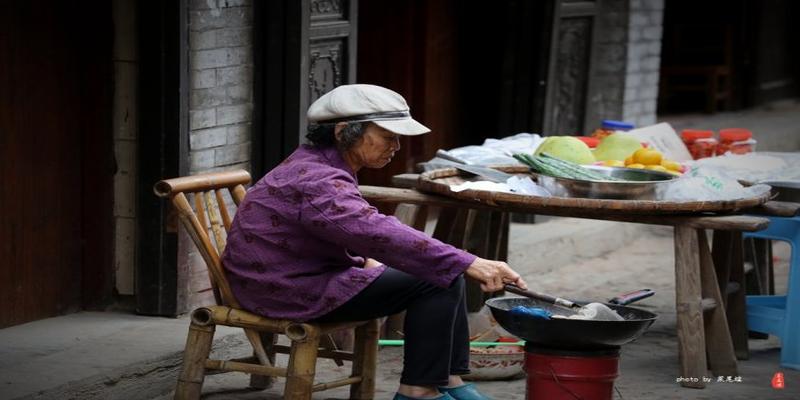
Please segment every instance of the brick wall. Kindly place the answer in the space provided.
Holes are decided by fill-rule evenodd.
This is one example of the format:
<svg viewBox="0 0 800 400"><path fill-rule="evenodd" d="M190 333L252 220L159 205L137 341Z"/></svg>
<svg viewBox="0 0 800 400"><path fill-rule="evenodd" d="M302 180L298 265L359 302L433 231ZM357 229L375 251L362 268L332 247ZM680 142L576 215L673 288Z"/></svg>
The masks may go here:
<svg viewBox="0 0 800 400"><path fill-rule="evenodd" d="M190 153L189 166L191 174L234 169L250 169L252 124L253 118L253 59L252 0L189 0L189 62L191 86L189 96L189 145ZM186 233L182 229L179 240L179 269L184 276L180 279L178 294L178 307L188 311L198 305L213 302L212 293L207 290L209 286L208 274L204 262Z"/></svg>
<svg viewBox="0 0 800 400"><path fill-rule="evenodd" d="M588 133L599 127L602 119L621 119L623 114L623 102L626 79L628 36L628 2L617 0L598 0L600 11L596 18L596 23L599 29L595 31L597 35L593 55L590 85L588 93L584 131Z"/></svg>
<svg viewBox="0 0 800 400"><path fill-rule="evenodd" d="M656 107L657 103L664 0L629 0L628 26L627 66L625 74L625 87L622 120L633 122L638 127L654 124L656 120Z"/></svg>
<svg viewBox="0 0 800 400"><path fill-rule="evenodd" d="M190 173L238 168L250 169L250 159L253 94L252 5L250 0L191 0L189 10L190 35L189 40L190 54L189 58L191 86L190 95Z"/></svg>

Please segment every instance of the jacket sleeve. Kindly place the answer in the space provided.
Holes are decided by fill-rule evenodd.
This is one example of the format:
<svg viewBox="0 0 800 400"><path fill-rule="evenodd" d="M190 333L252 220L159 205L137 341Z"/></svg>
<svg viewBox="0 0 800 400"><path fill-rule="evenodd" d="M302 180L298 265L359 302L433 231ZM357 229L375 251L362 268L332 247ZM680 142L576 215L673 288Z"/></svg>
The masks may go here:
<svg viewBox="0 0 800 400"><path fill-rule="evenodd" d="M313 235L346 248L362 256L373 258L387 265L418 277L439 286L446 287L467 268L475 260L476 256L432 238L421 232L402 223L394 217L382 214L362 197L353 177L341 172L314 182L308 182L303 189L304 198L300 216L303 224Z"/></svg>

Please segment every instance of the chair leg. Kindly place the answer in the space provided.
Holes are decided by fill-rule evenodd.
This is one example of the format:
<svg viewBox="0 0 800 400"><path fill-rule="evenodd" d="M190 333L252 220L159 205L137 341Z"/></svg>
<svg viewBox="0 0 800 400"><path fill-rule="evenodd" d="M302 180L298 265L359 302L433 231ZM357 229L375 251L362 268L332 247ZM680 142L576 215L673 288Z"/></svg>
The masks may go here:
<svg viewBox="0 0 800 400"><path fill-rule="evenodd" d="M375 388L377 356L378 350L378 342L380 331L378 319L372 320L357 328L355 334L354 358L352 368L352 376L361 376L361 382L351 385L350 399L365 400L370 400L374 398Z"/></svg>
<svg viewBox="0 0 800 400"><path fill-rule="evenodd" d="M263 390L271 388L275 381L275 377L255 374L250 374L250 380L249 387L254 389ZM260 334L261 338L261 342L267 354L269 360L274 366L276 360L274 346L277 335L263 332Z"/></svg>
<svg viewBox="0 0 800 400"><path fill-rule="evenodd" d="M797 370L800 370L800 340L795 330L800 323L800 245L800 233L795 235L791 250L792 254L790 260L789 282L787 290L786 307L784 311L784 331L781 340L781 366Z"/></svg>
<svg viewBox="0 0 800 400"><path fill-rule="evenodd" d="M200 399L205 372L205 362L209 355L212 345L213 337L215 330L215 325L200 326L193 323L190 326L184 353L183 362L176 389L174 399L181 400Z"/></svg>
<svg viewBox="0 0 800 400"><path fill-rule="evenodd" d="M319 332L313 331L307 331L301 340L292 339L290 355L284 392L284 400L310 400L314 381L317 356L319 346L320 338Z"/></svg>

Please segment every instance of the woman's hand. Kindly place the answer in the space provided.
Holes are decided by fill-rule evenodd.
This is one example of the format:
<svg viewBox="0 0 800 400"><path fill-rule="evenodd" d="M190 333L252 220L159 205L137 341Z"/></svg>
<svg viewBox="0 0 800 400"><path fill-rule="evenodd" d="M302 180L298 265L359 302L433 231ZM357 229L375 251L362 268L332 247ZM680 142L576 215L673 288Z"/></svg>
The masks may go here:
<svg viewBox="0 0 800 400"><path fill-rule="evenodd" d="M527 285L521 277L507 263L500 261L489 260L478 257L468 268L465 272L465 275L480 282L481 289L485 292L493 292L503 290L505 283L513 283L523 289L527 289Z"/></svg>
<svg viewBox="0 0 800 400"><path fill-rule="evenodd" d="M363 267L366 269L376 267L384 264L372 258L365 258L365 261Z"/></svg>

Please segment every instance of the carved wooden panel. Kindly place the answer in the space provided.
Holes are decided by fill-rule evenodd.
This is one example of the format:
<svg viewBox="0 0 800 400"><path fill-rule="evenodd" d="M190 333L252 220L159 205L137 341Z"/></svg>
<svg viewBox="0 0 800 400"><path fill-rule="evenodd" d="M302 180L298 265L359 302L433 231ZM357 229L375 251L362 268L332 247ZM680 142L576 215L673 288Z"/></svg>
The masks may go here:
<svg viewBox="0 0 800 400"><path fill-rule="evenodd" d="M309 9L307 42L303 44L306 52L304 78L306 83L302 89L304 93L301 97L300 112L300 143L304 140L306 123L305 116L305 111L312 102L335 87L343 84L354 83L355 75L355 49L357 25L357 0L310 0L308 4Z"/></svg>
<svg viewBox="0 0 800 400"><path fill-rule="evenodd" d="M310 15L312 20L342 20L346 19L346 12L347 0L310 0Z"/></svg>
<svg viewBox="0 0 800 400"><path fill-rule="evenodd" d="M344 64L342 55L345 49L345 44L343 40L337 40L321 41L311 44L310 49L308 83L309 97L309 104L311 103L330 90L342 84L342 73L348 68Z"/></svg>
<svg viewBox="0 0 800 400"><path fill-rule="evenodd" d="M554 83L555 89L553 93L552 123L549 135L566 135L578 133L582 133L585 112L592 30L592 18L586 17L580 18L566 18L561 20L558 31L558 46L556 54Z"/></svg>

